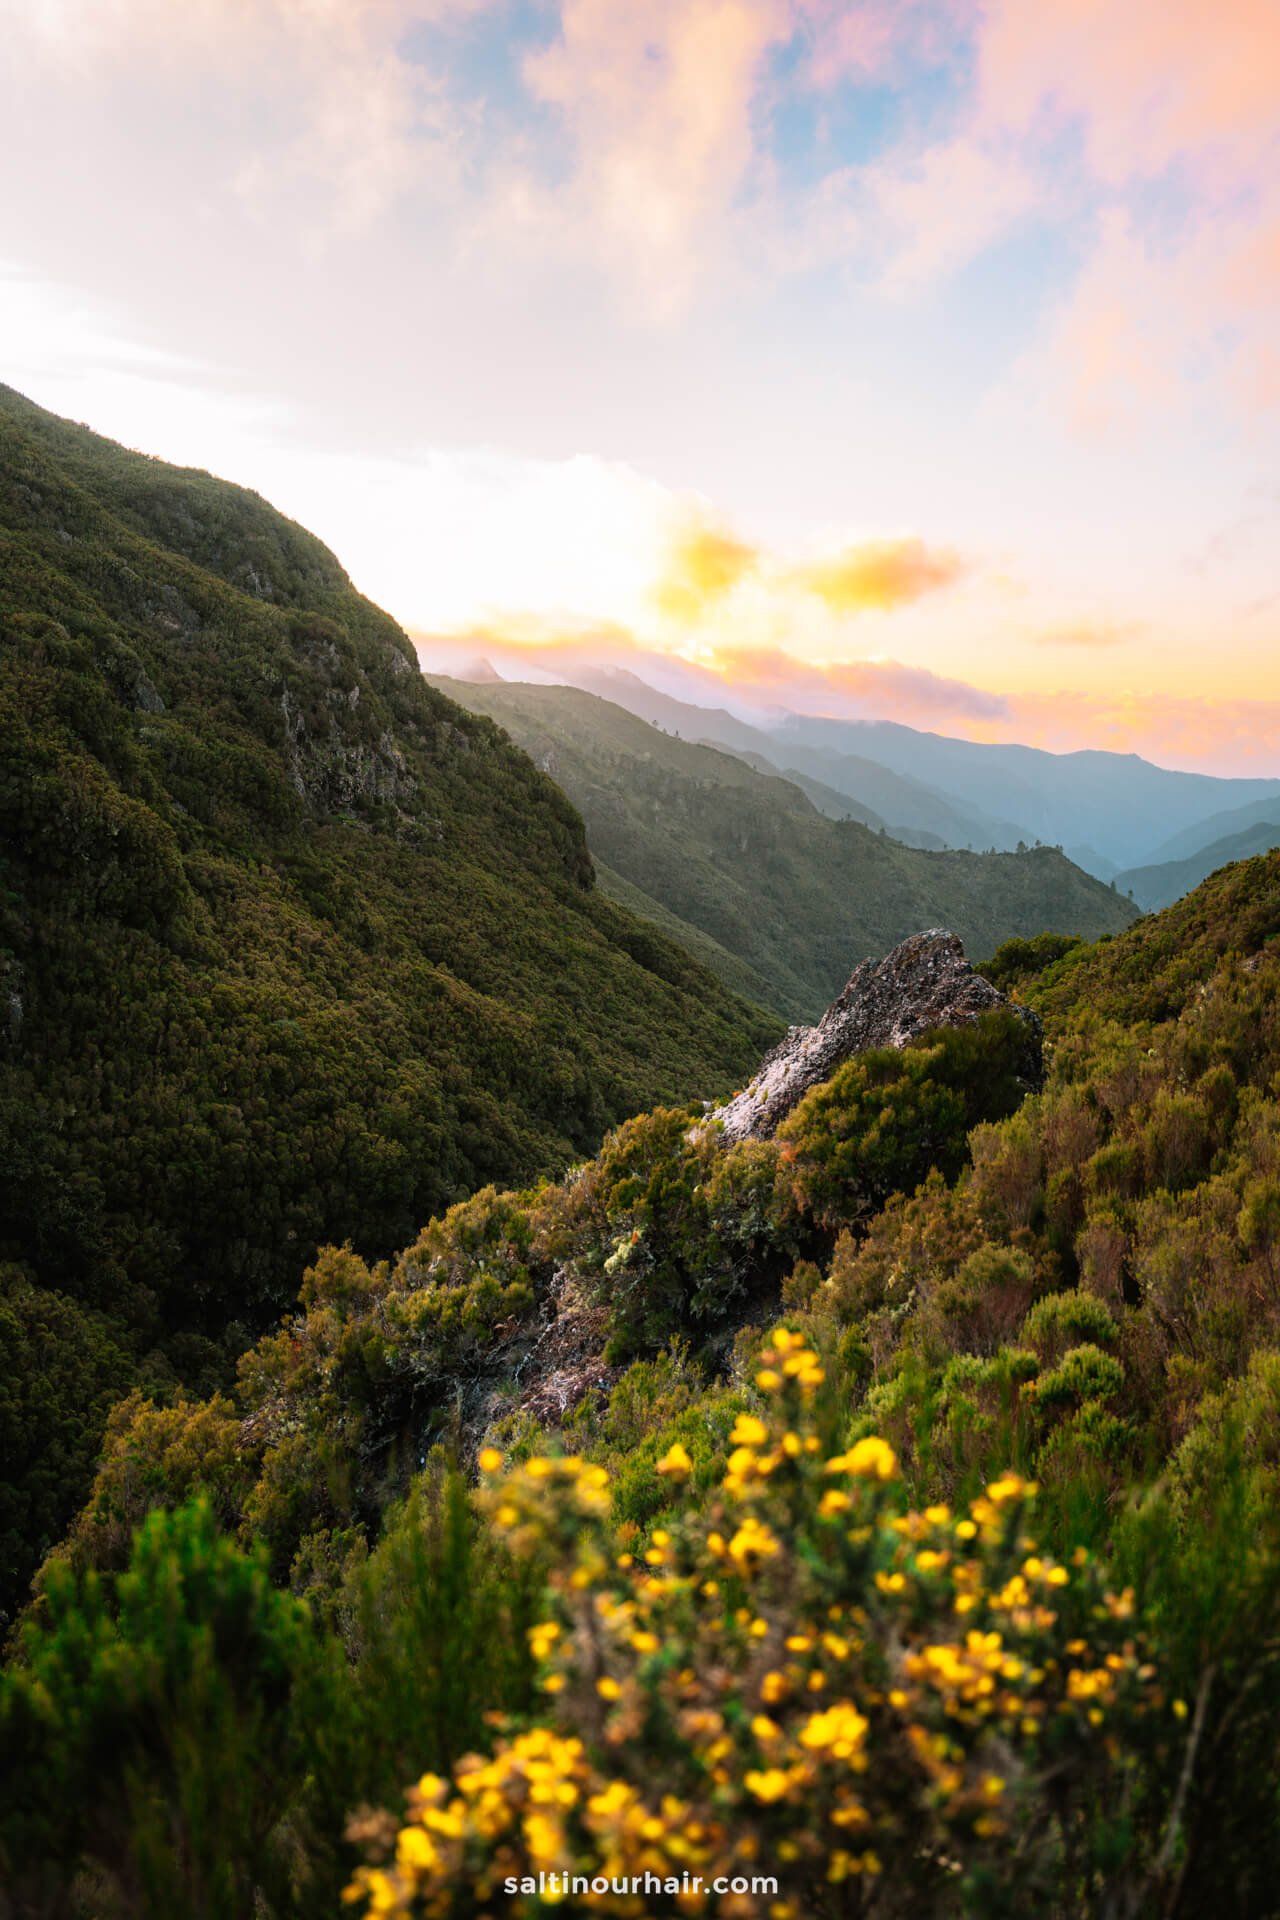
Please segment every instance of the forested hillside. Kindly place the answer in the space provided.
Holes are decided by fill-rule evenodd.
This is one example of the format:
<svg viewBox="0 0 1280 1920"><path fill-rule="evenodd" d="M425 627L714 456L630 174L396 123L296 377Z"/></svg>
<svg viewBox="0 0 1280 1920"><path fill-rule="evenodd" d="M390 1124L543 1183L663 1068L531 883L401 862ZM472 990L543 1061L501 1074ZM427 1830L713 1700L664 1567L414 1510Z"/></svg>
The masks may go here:
<svg viewBox="0 0 1280 1920"><path fill-rule="evenodd" d="M0 1381L0 1610L11 1601L81 1493L107 1405L133 1382L210 1384L295 1294L298 1271L322 1241L350 1238L371 1256L394 1249L429 1215L489 1180L524 1181L593 1150L607 1127L652 1102L728 1088L775 1029L666 939L599 896L579 819L560 791L496 730L426 686L400 629L356 592L326 548L247 491L125 451L0 389L0 1238L3 1377Z"/></svg>
<svg viewBox="0 0 1280 1920"><path fill-rule="evenodd" d="M539 1873L606 1877L606 1888L563 1909L653 1916L689 1910L682 1874L740 1880L700 1910L776 1920L975 1916L1274 1915L1280 1862L1275 1726L1280 1707L1280 855L1232 867L1172 909L1096 946L1055 937L1008 943L987 972L1043 1021L1048 1075L1025 1094L1026 1017L1007 1007L848 1059L800 1100L773 1138L727 1143L697 1105L637 1117L559 1184L477 1195L427 1225L390 1264L328 1249L306 1275L297 1313L244 1357L235 1398L118 1409L88 1507L47 1566L0 1691L0 1864L22 1912L330 1914L344 1885L359 1915L537 1915ZM641 1908L607 1876L654 1874Z"/></svg>
<svg viewBox="0 0 1280 1920"><path fill-rule="evenodd" d="M947 925L978 955L990 953L1006 939L1050 930L1093 937L1128 926L1135 913L1130 903L1049 847L1002 854L921 851L853 821L826 817L795 784L714 747L670 736L615 704L574 688L435 680L459 702L493 718L560 784L581 813L607 888L614 873L626 883L625 902L643 912L645 898L732 956L730 965L706 955L728 981L791 1019L814 1019L840 988L858 960L883 953L921 926Z"/></svg>

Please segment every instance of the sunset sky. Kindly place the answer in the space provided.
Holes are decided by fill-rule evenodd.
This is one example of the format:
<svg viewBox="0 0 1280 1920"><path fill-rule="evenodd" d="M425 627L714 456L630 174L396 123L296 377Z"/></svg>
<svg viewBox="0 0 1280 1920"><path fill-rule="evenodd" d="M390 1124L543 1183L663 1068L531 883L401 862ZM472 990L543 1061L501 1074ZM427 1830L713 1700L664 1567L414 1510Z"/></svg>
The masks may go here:
<svg viewBox="0 0 1280 1920"><path fill-rule="evenodd" d="M888 718L976 738L1133 749L1169 765L1280 775L1280 16L1270 0L446 0L0 0L0 104L10 182L0 212L0 380L131 445L250 484L327 539L356 581L444 659L446 640L499 661L607 658L698 698Z"/></svg>

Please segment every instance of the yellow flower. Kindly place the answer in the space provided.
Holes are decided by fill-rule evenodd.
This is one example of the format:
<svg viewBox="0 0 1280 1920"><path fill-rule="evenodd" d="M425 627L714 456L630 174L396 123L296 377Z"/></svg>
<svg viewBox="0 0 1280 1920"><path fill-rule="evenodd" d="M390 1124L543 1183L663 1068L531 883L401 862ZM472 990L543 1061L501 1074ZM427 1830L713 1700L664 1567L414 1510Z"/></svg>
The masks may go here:
<svg viewBox="0 0 1280 1920"><path fill-rule="evenodd" d="M989 1484L986 1490L987 1497L996 1507L1023 1497L1031 1498L1038 1490L1036 1483L1025 1481L1016 1474L1008 1473Z"/></svg>
<svg viewBox="0 0 1280 1920"><path fill-rule="evenodd" d="M540 1662L546 1659L562 1631L560 1625L554 1621L547 1621L536 1625L528 1630L528 1640L533 1658Z"/></svg>
<svg viewBox="0 0 1280 1920"><path fill-rule="evenodd" d="M868 1436L855 1444L848 1456L848 1470L856 1476L869 1479L889 1480L898 1474L898 1461L891 1447L877 1436Z"/></svg>
<svg viewBox="0 0 1280 1920"><path fill-rule="evenodd" d="M750 1447L763 1446L769 1439L768 1427L754 1415L740 1413L730 1434L730 1440L735 1446Z"/></svg>
<svg viewBox="0 0 1280 1920"><path fill-rule="evenodd" d="M756 1385L763 1392L774 1392L782 1385L782 1377L776 1370L769 1368L763 1368L756 1373Z"/></svg>
<svg viewBox="0 0 1280 1920"><path fill-rule="evenodd" d="M829 1752L836 1759L848 1759L862 1746L869 1723L850 1702L837 1702L825 1711L812 1715L798 1736L801 1744L811 1750Z"/></svg>
<svg viewBox="0 0 1280 1920"><path fill-rule="evenodd" d="M693 1463L685 1447L678 1441L673 1444L662 1458L657 1462L656 1469L659 1475L668 1476L677 1480L685 1480L693 1471Z"/></svg>
<svg viewBox="0 0 1280 1920"><path fill-rule="evenodd" d="M607 1701L617 1700L621 1695L622 1689L616 1679L606 1675L596 1681L596 1691L599 1697Z"/></svg>
<svg viewBox="0 0 1280 1920"><path fill-rule="evenodd" d="M777 1768L771 1768L763 1771L757 1770L748 1771L744 1777L744 1784L754 1797L766 1803L776 1802L786 1794L791 1784L789 1773Z"/></svg>
<svg viewBox="0 0 1280 1920"><path fill-rule="evenodd" d="M479 1452L477 1465L482 1472L489 1474L498 1472L503 1464L503 1456L500 1451L492 1447L486 1447Z"/></svg>
<svg viewBox="0 0 1280 1920"><path fill-rule="evenodd" d="M749 1516L738 1529L728 1544L728 1553L740 1570L747 1570L755 1560L775 1556L779 1551L778 1542L768 1527L753 1516Z"/></svg>
<svg viewBox="0 0 1280 1920"><path fill-rule="evenodd" d="M403 1872L428 1874L440 1864L440 1855L434 1843L421 1827L410 1826L402 1829L397 1838L396 1849L396 1864Z"/></svg>

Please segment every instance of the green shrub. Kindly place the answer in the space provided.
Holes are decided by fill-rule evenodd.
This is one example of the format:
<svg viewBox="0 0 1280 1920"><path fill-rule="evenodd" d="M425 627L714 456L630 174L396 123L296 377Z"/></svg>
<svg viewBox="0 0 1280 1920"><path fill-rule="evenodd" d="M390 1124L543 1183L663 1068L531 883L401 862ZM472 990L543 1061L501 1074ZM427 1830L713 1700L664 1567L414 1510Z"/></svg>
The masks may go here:
<svg viewBox="0 0 1280 1920"><path fill-rule="evenodd" d="M1054 1367L1040 1374L1036 1387L1036 1399L1042 1411L1048 1411L1064 1404L1107 1399L1121 1392L1124 1386L1124 1369L1117 1359L1093 1344L1086 1342L1071 1348Z"/></svg>
<svg viewBox="0 0 1280 1920"><path fill-rule="evenodd" d="M1105 1304L1093 1294L1076 1289L1047 1295L1035 1303L1024 1321L1020 1338L1045 1360L1057 1360L1071 1347L1087 1343L1103 1348L1114 1345L1118 1332L1115 1320Z"/></svg>

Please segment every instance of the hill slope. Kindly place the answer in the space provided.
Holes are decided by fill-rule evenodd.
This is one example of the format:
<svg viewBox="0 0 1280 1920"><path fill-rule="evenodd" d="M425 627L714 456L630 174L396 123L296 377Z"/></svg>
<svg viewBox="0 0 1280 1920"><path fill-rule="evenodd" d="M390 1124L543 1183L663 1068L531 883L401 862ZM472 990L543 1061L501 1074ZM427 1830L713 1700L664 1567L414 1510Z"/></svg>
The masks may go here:
<svg viewBox="0 0 1280 1920"><path fill-rule="evenodd" d="M256 1345L233 1402L121 1410L87 1506L47 1568L14 1665L0 1675L0 1866L22 1912L70 1911L75 1876L124 1920L153 1920L140 1869L177 1888L229 1861L227 1912L328 1920L351 1868L337 1841L344 1829L367 1853L349 1902L362 1915L473 1911L476 1876L518 1866L535 1913L540 1862L555 1856L588 1879L619 1860L677 1875L704 1834L724 1875L782 1858L793 1914L1138 1916L1273 1915L1280 1862L1275 1726L1280 1707L1280 855L1222 871L1186 901L1095 948L1016 942L991 965L1044 1019L1046 1080L1024 1098L1026 1021L952 960L953 1000L916 943L834 1009L845 1040L916 1040L819 1058L832 1077L809 1087L776 1136L735 1141L673 1109L628 1121L589 1163L533 1194L478 1193L377 1269L330 1248L306 1277L297 1315ZM561 1781L551 1857L529 1782ZM474 1498L432 1447L444 1432L478 1470ZM851 1837L864 1876L846 1901Z"/></svg>
<svg viewBox="0 0 1280 1920"><path fill-rule="evenodd" d="M1219 839L1184 857L1131 869L1116 875L1116 887L1133 897L1138 905L1148 910L1158 910L1171 904L1226 864L1269 852L1280 843L1280 797L1269 803L1274 819L1262 821Z"/></svg>
<svg viewBox="0 0 1280 1920"><path fill-rule="evenodd" d="M775 1026L734 999L684 951L598 894L580 821L561 792L487 721L465 714L423 681L400 629L355 591L328 550L249 492L127 452L0 389L0 1255L76 1309L22 1295L22 1337L86 1355L76 1406L138 1366L206 1378L293 1294L298 1266L325 1239L388 1251L432 1211L493 1178L522 1181L591 1150L607 1126L653 1101L731 1085Z"/></svg>
<svg viewBox="0 0 1280 1920"><path fill-rule="evenodd" d="M1035 838L1031 830L958 800L955 794L896 771L882 761L850 748L828 748L782 730L751 726L723 709L702 708L661 693L627 670L578 671L573 681L654 725L689 740L716 743L757 764L762 759L793 782L810 781L836 801L810 794L819 810L841 819L850 813L872 825L886 824L890 833L908 844L931 844L961 848L1014 848L1018 841Z"/></svg>
<svg viewBox="0 0 1280 1920"><path fill-rule="evenodd" d="M474 710L493 716L562 786L583 814L593 852L626 881L753 969L769 1005L793 1019L814 1018L845 982L855 961L885 951L922 926L946 924L979 956L1013 935L1051 930L1096 936L1128 925L1132 906L1048 848L1017 856L934 853L909 848L858 823L828 819L788 780L762 772L736 755L662 733L621 708L576 688L436 682Z"/></svg>

